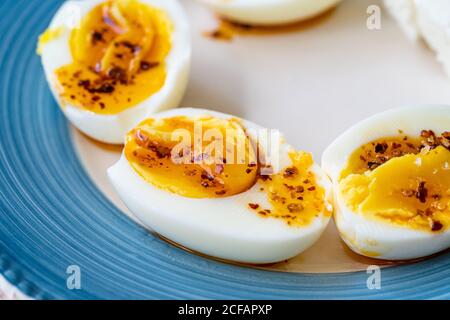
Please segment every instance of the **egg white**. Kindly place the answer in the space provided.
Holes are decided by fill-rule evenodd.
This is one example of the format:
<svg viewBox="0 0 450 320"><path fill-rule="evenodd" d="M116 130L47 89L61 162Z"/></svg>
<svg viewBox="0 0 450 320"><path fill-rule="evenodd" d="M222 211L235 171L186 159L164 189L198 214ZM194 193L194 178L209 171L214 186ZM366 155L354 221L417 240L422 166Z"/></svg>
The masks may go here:
<svg viewBox="0 0 450 320"><path fill-rule="evenodd" d="M266 208L270 208L267 193L259 190L261 186L258 182L250 189L242 193L224 198L210 198L196 199L184 197L157 188L144 180L130 165L123 154L121 159L108 170L108 175L113 186L126 205L144 225L171 240L186 247L210 256L228 260L250 263L272 263L290 258L309 248L321 235L329 220L329 216L322 212L310 225L303 227L289 227L285 221L274 218L263 218L249 208L248 203L257 203ZM222 113L199 109L184 108L166 111L158 114L152 118L164 118L183 115L190 117L209 115L223 119L229 119L233 117ZM318 184L324 188L327 208L331 210L331 184L318 165L314 164L312 168ZM292 148L282 141L280 148L280 169L291 164L288 154ZM242 121L246 129L259 129L262 127L247 121Z"/></svg>
<svg viewBox="0 0 450 320"><path fill-rule="evenodd" d="M360 254L380 259L395 260L402 260L413 259L430 255L450 247L450 229L440 233L434 233L410 229L405 227L372 220L354 212L346 206L339 192L338 180L342 171L346 166L350 155L359 147L374 140L385 137L398 136L400 128L404 135L417 137L422 129L431 130L439 134L450 129L450 106L422 106L424 107L403 108L396 109L379 114L365 120L350 128L333 142L325 151L322 158L322 167L332 180L334 192L334 218L341 237L352 250Z"/></svg>
<svg viewBox="0 0 450 320"><path fill-rule="evenodd" d="M423 39L431 49L435 51L437 56L438 61L442 63L448 76L450 77L450 34L449 30L450 14L450 2L446 0L384 0L384 4L388 11L393 16L409 38L415 40Z"/></svg>
<svg viewBox="0 0 450 320"><path fill-rule="evenodd" d="M255 25L275 25L293 23L313 17L337 5L342 0L197 0L207 5L222 16L230 20L241 23Z"/></svg>
<svg viewBox="0 0 450 320"><path fill-rule="evenodd" d="M49 26L50 30L62 27L62 34L43 46L41 56L46 77L52 93L66 116L74 126L87 135L102 142L114 144L123 144L126 133L148 115L161 110L177 107L182 99L187 85L190 67L191 48L189 26L188 20L180 4L175 0L140 0L141 2L164 10L172 22L174 27L171 36L171 49L165 61L167 74L165 82L161 89L144 101L132 107L117 114L109 115L102 115L79 108L61 100L55 85L57 81L55 74L55 70L73 61L69 44L70 33L76 25L75 20L83 17L104 0L83 0L79 1L66 1L56 13Z"/></svg>
<svg viewBox="0 0 450 320"><path fill-rule="evenodd" d="M384 5L388 11L397 21L400 26L408 37L412 40L417 40L420 36L420 32L417 25L416 18L416 10L414 0L383 0Z"/></svg>

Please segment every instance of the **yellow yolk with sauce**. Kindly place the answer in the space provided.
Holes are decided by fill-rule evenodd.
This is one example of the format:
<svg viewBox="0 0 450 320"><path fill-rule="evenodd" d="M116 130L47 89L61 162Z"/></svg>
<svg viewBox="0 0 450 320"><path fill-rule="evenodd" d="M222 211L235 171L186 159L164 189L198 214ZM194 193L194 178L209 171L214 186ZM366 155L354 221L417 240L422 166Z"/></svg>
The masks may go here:
<svg viewBox="0 0 450 320"><path fill-rule="evenodd" d="M411 153L392 158L371 171L348 173L340 182L340 192L347 206L354 212L375 219L418 230L437 232L445 231L450 224L450 151L441 145L433 149L423 149L417 153ZM350 163L349 167L355 166Z"/></svg>
<svg viewBox="0 0 450 320"><path fill-rule="evenodd" d="M271 208L262 208L259 204L251 203L248 206L259 214L266 217L272 217L284 220L289 226L305 226L309 224L323 213L331 215L325 205L325 192L323 188L318 185L314 173L311 169L313 162L311 154L304 152L291 152L289 155L293 164L276 174L268 176L261 176L259 181L263 187L262 191L266 192L268 196Z"/></svg>
<svg viewBox="0 0 450 320"><path fill-rule="evenodd" d="M151 119L146 120L128 134L125 147L125 156L135 171L148 182L161 189L183 196L193 198L210 198L231 196L245 191L252 187L256 181L258 169L255 149L245 132L237 120L224 120L211 117L191 118L181 116L161 120Z"/></svg>
<svg viewBox="0 0 450 320"><path fill-rule="evenodd" d="M73 62L60 68L55 71L58 83L58 90L63 101L84 109L100 114L117 114L144 101L157 92L163 87L166 79L166 72L165 59L171 48L171 38L172 24L167 15L159 9L151 7L136 0L109 0L95 7L82 19L80 27L72 31L70 37L70 46Z"/></svg>

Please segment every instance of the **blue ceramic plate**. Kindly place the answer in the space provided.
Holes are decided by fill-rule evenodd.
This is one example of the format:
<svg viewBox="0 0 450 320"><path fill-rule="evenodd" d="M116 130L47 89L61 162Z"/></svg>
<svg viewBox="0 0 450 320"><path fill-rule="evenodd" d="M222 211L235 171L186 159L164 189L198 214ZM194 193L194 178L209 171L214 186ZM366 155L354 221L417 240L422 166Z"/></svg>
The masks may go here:
<svg viewBox="0 0 450 320"><path fill-rule="evenodd" d="M59 0L1 0L0 5L0 230L0 272L13 284L33 298L118 299L176 298L181 299L211 298L216 299L239 298L269 299L388 298L450 298L450 253L418 263L382 269L382 290L368 290L366 283L368 275L364 272L319 275L273 272L229 265L200 257L177 248L151 235L126 217L100 193L82 168L71 141L68 124L50 94L35 49L37 35L43 31L60 4ZM69 265L78 265L82 271L82 286L80 290L68 290L66 269Z"/></svg>

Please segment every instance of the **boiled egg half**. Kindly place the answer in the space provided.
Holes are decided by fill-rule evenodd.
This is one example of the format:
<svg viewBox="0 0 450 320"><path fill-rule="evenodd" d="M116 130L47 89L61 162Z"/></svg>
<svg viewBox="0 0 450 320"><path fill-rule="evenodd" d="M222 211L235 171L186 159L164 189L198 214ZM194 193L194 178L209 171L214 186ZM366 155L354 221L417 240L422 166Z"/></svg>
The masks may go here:
<svg viewBox="0 0 450 320"><path fill-rule="evenodd" d="M269 130L245 120L221 113L199 109L181 108L163 112L145 120L129 132L121 159L108 170L110 180L121 199L140 221L155 232L185 247L213 257L240 262L261 264L281 261L297 255L312 245L321 235L331 216L331 184L318 165L314 163L311 154L293 149L278 131Z"/></svg>
<svg viewBox="0 0 450 320"><path fill-rule="evenodd" d="M79 1L67 1L59 8L49 26L39 39L38 49L49 86L64 113L74 126L90 137L106 143L121 144L127 132L148 115L157 111L178 106L187 85L191 52L189 28L186 17L179 3L175 0L83 0Z"/></svg>
<svg viewBox="0 0 450 320"><path fill-rule="evenodd" d="M412 108L396 109L374 116L352 127L332 143L323 155L322 167L332 180L334 189L335 221L341 236L351 249L360 254L378 259L399 260L412 259L427 256L446 249L450 247L450 106L430 106Z"/></svg>
<svg viewBox="0 0 450 320"><path fill-rule="evenodd" d="M198 0L210 7L220 15L225 18L238 23L256 25L265 25L263 26L286 24L297 22L316 16L337 5L342 0Z"/></svg>

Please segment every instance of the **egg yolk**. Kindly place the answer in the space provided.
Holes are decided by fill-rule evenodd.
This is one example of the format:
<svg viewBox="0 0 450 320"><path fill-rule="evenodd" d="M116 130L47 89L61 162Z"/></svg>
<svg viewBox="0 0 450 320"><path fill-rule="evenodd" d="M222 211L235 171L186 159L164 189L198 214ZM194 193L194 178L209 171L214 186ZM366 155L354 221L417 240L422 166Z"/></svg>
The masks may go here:
<svg viewBox="0 0 450 320"><path fill-rule="evenodd" d="M172 24L167 15L159 9L147 5L135 0L109 0L93 8L82 20L78 28L73 29L70 36L70 46L73 62L56 70L57 85L59 93L63 101L83 109L100 114L116 114L140 103L159 91L164 85L166 78L166 72L165 59L171 48L171 38Z"/></svg>
<svg viewBox="0 0 450 320"><path fill-rule="evenodd" d="M148 182L161 189L183 196L193 198L211 198L231 196L245 191L255 184L258 170L255 148L237 119L224 120L211 117L191 118L181 116L157 120L149 119L144 121L127 135L125 150L125 156L135 171Z"/></svg>
<svg viewBox="0 0 450 320"><path fill-rule="evenodd" d="M368 170L372 170L376 168L391 159L397 157L412 153L415 154L419 152L421 147L420 139L416 138L412 138L407 136L401 137L394 137L378 139L362 146L351 154L347 167L341 172L341 179L352 173L362 174Z"/></svg>
<svg viewBox="0 0 450 320"><path fill-rule="evenodd" d="M450 224L450 133L444 133L440 138L430 131L422 131L422 138L395 138L381 139L368 144L358 149L350 158L348 166L343 172L339 184L340 192L346 204L352 211L380 221L391 223L417 230L440 232L446 230Z"/></svg>
<svg viewBox="0 0 450 320"><path fill-rule="evenodd" d="M304 226L308 225L322 213L331 215L330 209L325 206L325 192L323 188L318 185L314 173L310 170L313 163L313 159L310 153L301 152L291 152L289 155L292 162L292 165L280 171L279 173L268 176L260 176L259 181L262 186L262 191L267 193L271 209L263 209L259 204L255 203L248 204L250 208L254 210L261 216L281 219L291 226Z"/></svg>

